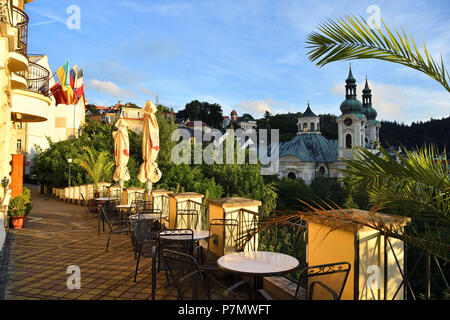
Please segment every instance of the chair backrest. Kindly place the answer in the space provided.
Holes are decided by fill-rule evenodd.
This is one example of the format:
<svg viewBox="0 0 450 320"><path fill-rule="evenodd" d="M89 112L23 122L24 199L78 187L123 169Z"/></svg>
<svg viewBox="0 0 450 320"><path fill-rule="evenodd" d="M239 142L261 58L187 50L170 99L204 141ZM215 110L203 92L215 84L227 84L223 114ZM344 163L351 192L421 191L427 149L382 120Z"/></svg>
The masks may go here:
<svg viewBox="0 0 450 320"><path fill-rule="evenodd" d="M136 213L138 213L142 210L151 210L152 206L151 201L139 200L138 198L137 200L133 200L131 206L135 209Z"/></svg>
<svg viewBox="0 0 450 320"><path fill-rule="evenodd" d="M116 211L117 209L117 204L115 199L111 199L105 202L106 209L112 211Z"/></svg>
<svg viewBox="0 0 450 320"><path fill-rule="evenodd" d="M209 286L207 280L200 270L196 259L191 255L173 250L163 249L162 253L163 257L164 263L178 292L178 299L184 300L189 299L199 300L205 298L209 300L211 299ZM194 296L193 292L194 282L197 282L197 286L199 289L200 296Z"/></svg>
<svg viewBox="0 0 450 320"><path fill-rule="evenodd" d="M308 300L340 300L341 296L349 274L351 267L350 263L346 262L335 263L312 266L303 269L300 275L296 292L297 297L302 288L306 288L306 294L305 298Z"/></svg>
<svg viewBox="0 0 450 320"><path fill-rule="evenodd" d="M198 225L198 219L199 219L197 210L177 210L176 214L175 229L191 229L196 230Z"/></svg>
<svg viewBox="0 0 450 320"><path fill-rule="evenodd" d="M207 260L215 260L219 256L239 251L237 238L238 226L238 221L234 219L214 219L210 221L209 233L210 231L210 237L208 240L208 245L206 257Z"/></svg>
<svg viewBox="0 0 450 320"><path fill-rule="evenodd" d="M189 229L167 229L159 232L157 238L160 255L164 249L172 250L190 255L193 255L194 249L193 230Z"/></svg>
<svg viewBox="0 0 450 320"><path fill-rule="evenodd" d="M111 232L113 232L113 222L112 222L114 218L111 214L112 213L104 208L106 207L102 205L100 208L100 211Z"/></svg>
<svg viewBox="0 0 450 320"><path fill-rule="evenodd" d="M133 247L136 246L135 249L139 250L145 242L146 245L150 240L155 240L157 235L152 232L151 227L148 223L144 216L140 215L133 215L129 217L131 231L132 235L131 236ZM155 245L156 241L152 242L151 245Z"/></svg>
<svg viewBox="0 0 450 320"><path fill-rule="evenodd" d="M138 214L139 215L144 217L146 214L154 216L155 217L151 219L147 219L147 222L152 232L156 234L165 229L165 226L163 221L162 212L160 209L154 209L150 210L140 210Z"/></svg>

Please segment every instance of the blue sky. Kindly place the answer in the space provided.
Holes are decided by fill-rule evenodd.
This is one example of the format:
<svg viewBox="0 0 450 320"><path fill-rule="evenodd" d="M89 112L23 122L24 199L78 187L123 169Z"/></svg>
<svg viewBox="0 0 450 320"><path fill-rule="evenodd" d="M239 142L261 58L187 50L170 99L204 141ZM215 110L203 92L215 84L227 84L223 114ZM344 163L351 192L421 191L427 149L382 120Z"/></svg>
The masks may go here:
<svg viewBox="0 0 450 320"><path fill-rule="evenodd" d="M234 108L241 114L247 112L260 118L266 110L276 113L305 111L308 99L314 112L339 114L339 107L344 98L344 88L349 62L337 62L318 68L308 60L305 41L308 34L323 20L351 14L369 17L367 10L370 5L378 6L385 21L390 25L401 26L413 34L417 43L426 40L427 47L437 58L441 52L448 67L450 60L450 1L375 1L229 0L175 0L169 1L149 0L57 0L36 0L25 7L30 17L29 53L46 53L53 72L68 59L71 65L76 64L84 70L86 94L89 103L100 105L114 105L118 100L131 101L141 105L148 99L155 101L155 95L159 96L159 102L178 110L194 99L220 104L226 115ZM378 119L391 120L407 123L450 116L450 96L440 84L417 71L382 61L360 60L352 62L353 74L358 82L358 96L360 100L366 73L374 94L374 107L378 112ZM66 11L72 4L80 7L80 29L67 29L66 21L72 15Z"/></svg>

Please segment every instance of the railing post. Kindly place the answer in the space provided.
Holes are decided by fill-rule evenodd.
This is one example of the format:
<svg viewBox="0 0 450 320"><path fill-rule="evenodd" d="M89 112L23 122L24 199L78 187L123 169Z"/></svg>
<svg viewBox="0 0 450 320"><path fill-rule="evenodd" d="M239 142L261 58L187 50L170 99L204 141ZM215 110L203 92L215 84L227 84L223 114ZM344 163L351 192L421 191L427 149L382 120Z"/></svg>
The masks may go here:
<svg viewBox="0 0 450 320"><path fill-rule="evenodd" d="M425 295L427 300L429 300L431 291L430 288L430 268L431 256L429 252L427 252L425 258L425 265L426 271L425 269L426 282Z"/></svg>

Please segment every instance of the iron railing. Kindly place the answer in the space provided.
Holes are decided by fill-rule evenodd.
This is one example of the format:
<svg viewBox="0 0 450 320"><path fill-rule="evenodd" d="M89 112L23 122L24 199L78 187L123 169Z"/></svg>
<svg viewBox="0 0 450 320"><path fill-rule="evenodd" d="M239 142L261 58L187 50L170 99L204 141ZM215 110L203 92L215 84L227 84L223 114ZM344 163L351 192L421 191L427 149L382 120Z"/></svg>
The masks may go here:
<svg viewBox="0 0 450 320"><path fill-rule="evenodd" d="M27 81L28 90L38 93L42 94L48 97L49 95L49 82L50 74L48 70L40 65L36 63L29 61L29 65L28 70L22 71L17 72L17 74L25 78Z"/></svg>
<svg viewBox="0 0 450 320"><path fill-rule="evenodd" d="M13 26L18 28L18 47L15 51L27 57L28 30L29 21L29 17L24 11L17 7L13 6L12 9L12 19L11 23Z"/></svg>

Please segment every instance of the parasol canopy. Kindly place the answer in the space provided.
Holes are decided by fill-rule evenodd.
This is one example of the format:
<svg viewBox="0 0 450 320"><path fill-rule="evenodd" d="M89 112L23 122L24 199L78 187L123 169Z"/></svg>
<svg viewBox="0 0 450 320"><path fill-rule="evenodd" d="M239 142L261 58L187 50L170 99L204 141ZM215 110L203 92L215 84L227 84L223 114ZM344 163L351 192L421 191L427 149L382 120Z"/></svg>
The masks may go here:
<svg viewBox="0 0 450 320"><path fill-rule="evenodd" d="M115 152L115 157L116 169L113 177L115 181L126 181L130 180L130 175L127 166L130 157L129 152L129 140L127 123L124 119L120 119L116 124L118 130L113 133Z"/></svg>
<svg viewBox="0 0 450 320"><path fill-rule="evenodd" d="M147 186L149 197L151 193L151 184L158 182L161 178L162 174L158 167L156 161L159 151L159 127L156 118L155 113L157 110L155 106L151 101L147 101L144 107L143 114L144 112L143 123L143 136L142 153L144 161L140 168L138 179L143 183L147 183Z"/></svg>

